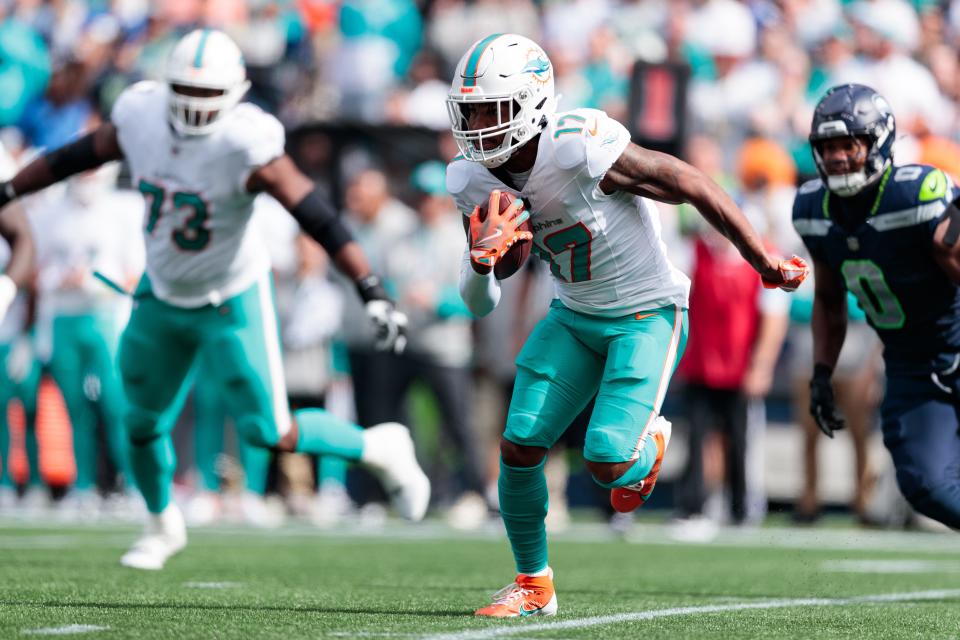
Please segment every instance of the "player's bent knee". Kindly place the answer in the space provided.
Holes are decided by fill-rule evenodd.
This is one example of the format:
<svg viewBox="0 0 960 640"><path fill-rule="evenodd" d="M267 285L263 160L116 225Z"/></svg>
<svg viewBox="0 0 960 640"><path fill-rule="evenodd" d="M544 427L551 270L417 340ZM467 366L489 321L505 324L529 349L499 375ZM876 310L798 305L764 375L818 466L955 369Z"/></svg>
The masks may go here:
<svg viewBox="0 0 960 640"><path fill-rule="evenodd" d="M635 463L635 461L619 462L601 462L586 460L586 465L596 483L606 488L611 488L625 486L631 483L626 474Z"/></svg>
<svg viewBox="0 0 960 640"><path fill-rule="evenodd" d="M960 529L960 482L933 482L912 474L898 474L898 482L901 492L909 504L918 512L954 529Z"/></svg>
<svg viewBox="0 0 960 640"><path fill-rule="evenodd" d="M501 438L500 445L501 456L504 464L513 467L534 467L540 464L546 455L548 449L541 447L519 444L510 441L505 438Z"/></svg>
<svg viewBox="0 0 960 640"><path fill-rule="evenodd" d="M145 409L133 406L128 409L125 416L124 423L130 442L137 446L152 441L161 435L161 429L159 425L159 414Z"/></svg>

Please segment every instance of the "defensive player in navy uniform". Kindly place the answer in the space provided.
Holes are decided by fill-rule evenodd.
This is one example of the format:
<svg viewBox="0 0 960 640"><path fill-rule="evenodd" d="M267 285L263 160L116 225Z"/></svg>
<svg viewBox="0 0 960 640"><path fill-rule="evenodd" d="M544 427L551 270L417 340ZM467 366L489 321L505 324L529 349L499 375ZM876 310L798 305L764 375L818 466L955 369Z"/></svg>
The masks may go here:
<svg viewBox="0 0 960 640"><path fill-rule="evenodd" d="M812 320L815 368L811 385L811 411L819 427L829 436L845 425L836 408L830 379L844 340L847 320L846 291L852 292L883 343L888 387L881 411L884 441L893 458L901 492L917 511L954 528L960 527L960 324L960 213L954 200L960 193L943 171L927 165L893 166L894 117L885 99L867 86L848 84L831 88L815 108L810 139L820 178L804 184L798 192L793 211L794 225L812 255L815 273L815 296Z"/></svg>

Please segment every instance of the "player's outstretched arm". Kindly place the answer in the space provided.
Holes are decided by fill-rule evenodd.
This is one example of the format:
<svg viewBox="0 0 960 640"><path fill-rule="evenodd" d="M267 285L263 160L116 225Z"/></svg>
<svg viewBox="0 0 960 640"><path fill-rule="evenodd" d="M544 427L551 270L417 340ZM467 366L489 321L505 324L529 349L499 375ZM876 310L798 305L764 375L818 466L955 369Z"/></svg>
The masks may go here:
<svg viewBox="0 0 960 640"><path fill-rule="evenodd" d="M844 427L844 420L836 408L831 381L832 373L836 365L845 337L847 325L847 304L846 291L837 274L821 261L814 259L815 288L812 321L814 370L810 385L810 411L820 429L829 437L833 438L833 432Z"/></svg>
<svg viewBox="0 0 960 640"><path fill-rule="evenodd" d="M21 287L29 283L33 275L35 263L35 246L32 232L25 213L19 204L5 208L0 215L0 234L7 242L10 247L10 258L0 278L0 289L9 288L3 281L4 277L9 279L15 287ZM4 292L0 291L0 303L5 302ZM0 311L0 318L4 315Z"/></svg>
<svg viewBox="0 0 960 640"><path fill-rule="evenodd" d="M960 202L960 198L952 202L944 212L941 220L936 227L933 240L933 252L934 258L940 267L954 283L960 284L960 240Z"/></svg>
<svg viewBox="0 0 960 640"><path fill-rule="evenodd" d="M293 215L303 230L323 247L339 270L353 281L371 319L378 327L378 348L402 352L406 343L406 316L398 310L382 285L378 276L373 273L366 255L343 223L339 214L311 180L298 169L290 157L285 154L252 172L247 182L247 190L252 193L264 191L270 194Z"/></svg>
<svg viewBox="0 0 960 640"><path fill-rule="evenodd" d="M762 240L727 193L710 178L694 167L673 156L643 148L631 142L609 169L600 183L601 190L608 194L618 190L668 203L688 203L694 206L700 214L734 244L747 262L760 274L764 281L788 290L795 289L807 274L805 265L796 264L796 269L766 252Z"/></svg>
<svg viewBox="0 0 960 640"><path fill-rule="evenodd" d="M40 156L26 166L10 180L0 185L0 208L17 197L41 190L68 177L100 166L110 161L122 159L123 155L114 125L110 123L103 123L95 130L70 143Z"/></svg>

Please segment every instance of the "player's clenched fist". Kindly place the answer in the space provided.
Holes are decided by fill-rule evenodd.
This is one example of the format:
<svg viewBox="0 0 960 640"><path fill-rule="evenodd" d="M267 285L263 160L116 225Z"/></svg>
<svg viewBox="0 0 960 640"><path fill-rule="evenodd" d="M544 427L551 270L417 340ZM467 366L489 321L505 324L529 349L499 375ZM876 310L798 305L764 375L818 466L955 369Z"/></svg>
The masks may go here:
<svg viewBox="0 0 960 640"><path fill-rule="evenodd" d="M488 273L500 258L516 243L532 241L533 234L529 231L521 230L520 226L529 219L530 214L525 209L522 200L516 198L510 204L501 203L503 193L495 189L491 193L485 217L482 213L480 206L476 206L470 217L470 253L472 266L475 271L482 274Z"/></svg>
<svg viewBox="0 0 960 640"><path fill-rule="evenodd" d="M778 275L777 279L764 277L762 280L764 287L769 289L778 288L790 292L795 291L804 280L809 273L809 268L806 262L801 258L795 255L789 259L781 260L778 266Z"/></svg>

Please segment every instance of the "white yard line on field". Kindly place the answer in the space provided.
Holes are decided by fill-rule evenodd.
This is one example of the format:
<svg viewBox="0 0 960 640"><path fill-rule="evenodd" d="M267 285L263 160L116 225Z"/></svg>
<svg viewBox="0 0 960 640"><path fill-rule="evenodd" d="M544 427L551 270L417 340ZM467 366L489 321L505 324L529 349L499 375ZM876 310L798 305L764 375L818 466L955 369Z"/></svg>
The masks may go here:
<svg viewBox="0 0 960 640"><path fill-rule="evenodd" d="M835 599L824 598L782 599L724 604L668 608L608 615L533 624L521 622L512 626L420 636L421 640L477 640L527 634L540 631L555 631L577 629L628 622L637 622L667 617L690 616L737 611L819 606L844 606L854 604L901 602L919 600L934 600L946 598L960 598L960 589L868 595Z"/></svg>
<svg viewBox="0 0 960 640"><path fill-rule="evenodd" d="M947 573L953 574L960 573L960 562L954 561L908 559L903 560L865 559L863 560L831 560L822 562L820 566L821 570L834 573L902 574L924 574Z"/></svg>
<svg viewBox="0 0 960 640"><path fill-rule="evenodd" d="M109 627L94 625L72 624L67 626L42 628L27 630L21 632L26 635L71 635L110 630Z"/></svg>
<svg viewBox="0 0 960 640"><path fill-rule="evenodd" d="M222 589L235 588L243 585L242 583L229 581L213 582L189 581L188 582L184 582L182 586L187 588L208 589Z"/></svg>

